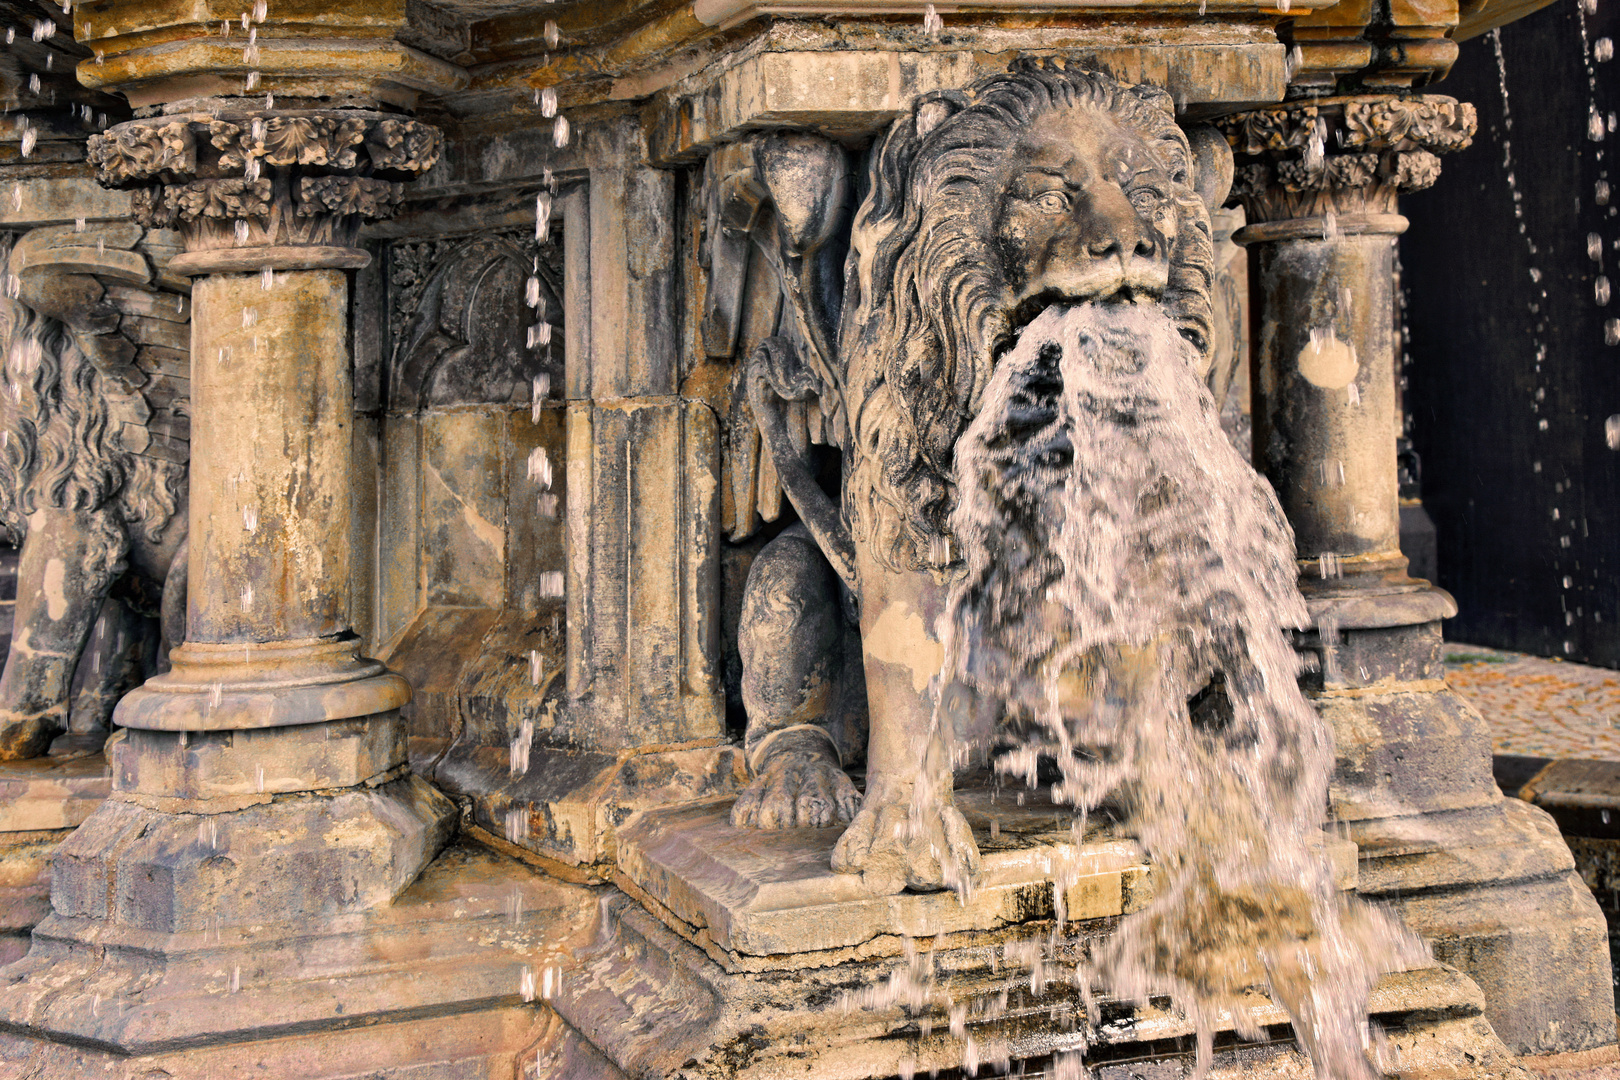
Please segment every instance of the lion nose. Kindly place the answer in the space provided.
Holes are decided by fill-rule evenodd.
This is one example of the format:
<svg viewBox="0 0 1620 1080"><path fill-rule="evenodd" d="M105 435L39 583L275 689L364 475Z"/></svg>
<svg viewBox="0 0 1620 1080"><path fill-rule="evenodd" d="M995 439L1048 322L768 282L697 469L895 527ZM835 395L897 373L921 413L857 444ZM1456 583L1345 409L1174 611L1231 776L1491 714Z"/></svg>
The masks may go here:
<svg viewBox="0 0 1620 1080"><path fill-rule="evenodd" d="M1158 244L1152 230L1142 219L1123 191L1110 185L1096 192L1085 212L1088 219L1082 225L1087 253L1098 259L1133 256L1151 259L1157 252Z"/></svg>

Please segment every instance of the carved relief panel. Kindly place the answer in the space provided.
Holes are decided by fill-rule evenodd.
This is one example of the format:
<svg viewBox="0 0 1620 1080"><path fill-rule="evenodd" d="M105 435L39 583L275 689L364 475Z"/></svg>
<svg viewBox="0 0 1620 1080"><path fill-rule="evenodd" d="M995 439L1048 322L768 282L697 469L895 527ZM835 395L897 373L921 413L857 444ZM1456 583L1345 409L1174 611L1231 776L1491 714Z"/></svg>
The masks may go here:
<svg viewBox="0 0 1620 1080"><path fill-rule="evenodd" d="M551 678L561 669L563 649L564 348L560 243L514 232L466 238L395 242L387 251L389 335L379 446L377 633L386 660L410 679L417 692L411 709L414 734L435 744L435 756L456 739L505 748L515 728L526 721L540 728L555 725L555 708L543 704Z"/></svg>

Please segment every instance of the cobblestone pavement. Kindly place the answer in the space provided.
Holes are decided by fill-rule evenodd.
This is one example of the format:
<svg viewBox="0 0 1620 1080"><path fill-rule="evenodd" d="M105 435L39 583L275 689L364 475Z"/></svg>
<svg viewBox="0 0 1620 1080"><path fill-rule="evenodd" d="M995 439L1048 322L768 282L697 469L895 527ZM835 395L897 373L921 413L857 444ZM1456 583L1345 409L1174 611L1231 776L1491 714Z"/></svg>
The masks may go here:
<svg viewBox="0 0 1620 1080"><path fill-rule="evenodd" d="M1447 641L1445 651L1448 683L1480 711L1492 728L1494 753L1558 759L1620 760L1620 672Z"/></svg>

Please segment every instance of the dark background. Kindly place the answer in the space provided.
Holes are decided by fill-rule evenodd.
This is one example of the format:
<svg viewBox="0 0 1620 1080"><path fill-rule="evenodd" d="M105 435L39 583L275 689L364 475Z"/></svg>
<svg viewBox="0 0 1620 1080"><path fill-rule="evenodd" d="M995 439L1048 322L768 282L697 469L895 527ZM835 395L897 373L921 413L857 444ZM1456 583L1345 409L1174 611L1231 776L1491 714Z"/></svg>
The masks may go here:
<svg viewBox="0 0 1620 1080"><path fill-rule="evenodd" d="M1606 124L1619 103L1620 60L1591 63L1595 84L1589 84L1578 0L1563 0L1500 31L1511 126L1505 121L1502 84L1491 34L1465 42L1451 76L1432 90L1476 105L1481 126L1472 149L1446 158L1438 185L1401 201L1412 226L1400 243L1408 331L1405 403L1410 436L1421 461L1421 497L1438 531L1438 583L1455 594L1461 613L1445 625L1448 639L1618 667L1620 658L1620 454L1606 445L1605 420L1620 412L1620 347L1605 342L1605 322L1620 316L1620 132L1593 143L1586 132L1593 102ZM1609 0L1584 16L1589 42L1620 35L1620 3ZM1615 281L1615 296L1600 306L1593 293L1599 273ZM1595 189L1601 179L1616 187L1607 205L1598 205ZM1590 233L1601 237L1601 264L1587 257ZM1523 230L1515 216L1514 188L1519 193Z"/></svg>

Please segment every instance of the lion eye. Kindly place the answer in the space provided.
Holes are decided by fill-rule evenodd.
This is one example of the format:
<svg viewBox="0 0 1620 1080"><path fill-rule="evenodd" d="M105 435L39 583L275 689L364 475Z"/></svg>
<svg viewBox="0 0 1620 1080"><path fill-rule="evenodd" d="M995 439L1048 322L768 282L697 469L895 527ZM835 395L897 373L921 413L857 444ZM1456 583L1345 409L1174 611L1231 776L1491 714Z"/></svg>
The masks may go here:
<svg viewBox="0 0 1620 1080"><path fill-rule="evenodd" d="M1133 205L1140 213L1149 214L1158 210L1163 204L1165 200L1161 194L1155 190L1148 188L1142 188L1132 192L1129 197Z"/></svg>
<svg viewBox="0 0 1620 1080"><path fill-rule="evenodd" d="M1032 201L1041 212L1051 214L1064 213L1068 208L1069 202L1068 198L1064 193L1057 191L1047 191L1035 196Z"/></svg>

